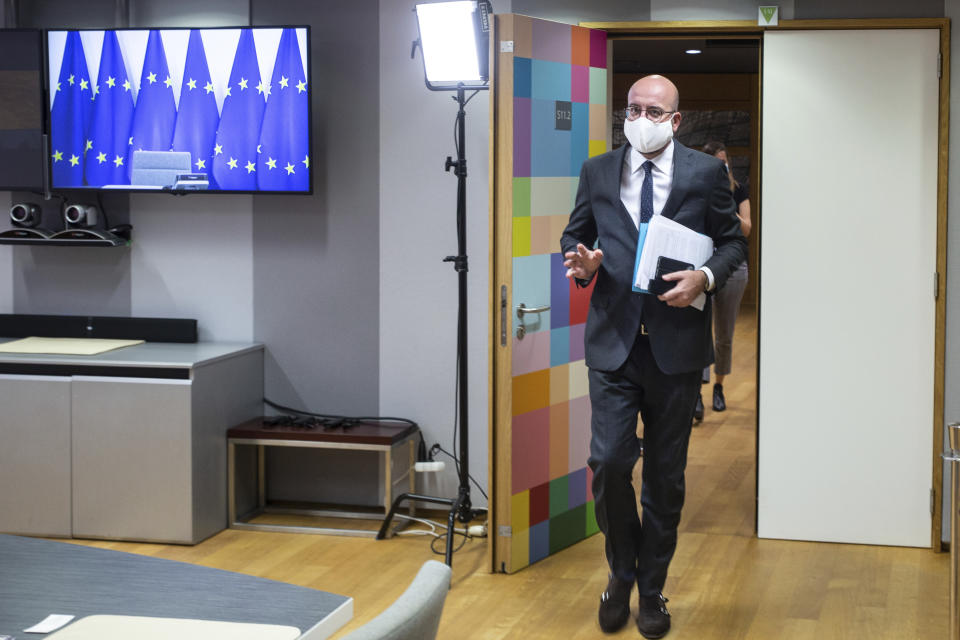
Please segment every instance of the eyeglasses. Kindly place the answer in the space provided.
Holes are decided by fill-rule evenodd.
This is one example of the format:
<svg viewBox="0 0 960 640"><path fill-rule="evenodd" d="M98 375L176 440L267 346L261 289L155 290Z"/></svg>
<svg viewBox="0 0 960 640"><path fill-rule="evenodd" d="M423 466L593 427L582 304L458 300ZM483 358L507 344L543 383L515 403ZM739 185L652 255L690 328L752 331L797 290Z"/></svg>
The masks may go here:
<svg viewBox="0 0 960 640"><path fill-rule="evenodd" d="M663 121L664 117L670 115L677 113L677 111L666 111L658 107L649 107L645 108L640 106L631 104L624 110L625 116L628 120L635 120L643 114L649 120L655 123L659 123Z"/></svg>

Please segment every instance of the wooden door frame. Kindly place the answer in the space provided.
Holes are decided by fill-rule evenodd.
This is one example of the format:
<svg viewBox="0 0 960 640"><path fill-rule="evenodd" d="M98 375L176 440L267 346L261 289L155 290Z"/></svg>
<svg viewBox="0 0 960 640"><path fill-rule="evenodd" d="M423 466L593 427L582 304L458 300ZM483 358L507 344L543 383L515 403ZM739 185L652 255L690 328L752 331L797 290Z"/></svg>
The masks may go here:
<svg viewBox="0 0 960 640"><path fill-rule="evenodd" d="M684 33L701 35L708 34L762 34L767 31L799 30L938 29L940 34L940 50L941 64L939 102L937 203L936 278L937 297L935 303L934 382L933 414L932 479L931 548L938 552L942 550L942 506L943 464L940 456L943 445L943 427L945 354L947 201L949 150L950 18L917 18L919 19L781 20L777 26L765 27L750 21L656 22L584 22L580 26L608 31L608 38L630 35L678 35Z"/></svg>
<svg viewBox="0 0 960 640"><path fill-rule="evenodd" d="M489 72L490 97L488 158L489 238L488 275L490 284L488 310L488 372L488 527L487 566L492 573L504 572L504 562L497 568L495 559L510 556L510 539L500 535L502 526L510 527L509 513L511 453L506 435L510 433L503 421L510 419L509 411L502 417L503 407L510 407L512 396L510 384L497 384L497 380L509 380L512 351L510 336L512 325L511 305L512 295L512 268L506 259L500 259L500 255L512 256L512 227L498 219L497 210L512 210L512 182L513 166L512 139L507 137L513 131L513 73L505 75L508 86L499 86L499 41L513 39L512 21L507 24L501 15L495 15L492 23ZM501 291L505 291L506 301L501 301ZM500 440L506 440L506 446L499 446Z"/></svg>
<svg viewBox="0 0 960 640"><path fill-rule="evenodd" d="M753 34L761 36L767 31L802 30L939 29L940 55L937 202L936 259L935 285L939 293L935 302L933 430L931 494L931 548L936 552L942 551L942 506L943 464L940 456L944 437L943 432L945 350L948 162L949 158L950 18L897 19L781 20L777 26L761 26L752 21L689 21L581 22L579 26L607 31L609 40L624 36L657 35L663 36ZM494 572L494 546L506 544L509 555L509 539L498 535L500 526L509 526L509 489L504 496L502 487L509 487L510 447L499 448L498 432L505 436L497 411L511 404L509 385L497 386L499 368L509 373L511 351L509 337L505 347L499 346L501 330L510 331L512 283L509 263L501 258L506 247L508 257L513 234L508 224L498 224L497 211L513 209L509 186L513 163L504 170L499 160L512 158L512 146L507 146L507 137L497 135L513 129L512 112L507 101L513 101L511 92L491 91L489 159L490 247L489 333L488 337L489 393L489 447L488 456L490 487L488 566ZM490 87L495 86L500 39L512 40L512 33L500 33L500 22L497 18L492 33ZM501 328L501 286L506 290L506 324ZM612 80L611 60L608 56L608 76Z"/></svg>

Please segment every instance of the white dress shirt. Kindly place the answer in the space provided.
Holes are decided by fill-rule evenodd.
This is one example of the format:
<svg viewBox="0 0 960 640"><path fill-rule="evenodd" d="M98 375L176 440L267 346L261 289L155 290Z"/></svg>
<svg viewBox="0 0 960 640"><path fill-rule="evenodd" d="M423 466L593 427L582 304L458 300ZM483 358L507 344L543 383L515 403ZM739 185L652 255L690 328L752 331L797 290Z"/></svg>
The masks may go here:
<svg viewBox="0 0 960 640"><path fill-rule="evenodd" d="M646 172L642 168L643 163L648 160L637 150L632 147L627 154L622 170L620 194L621 200L633 220L635 225L639 230L640 212L640 195ZM653 207L654 215L660 215L672 188L674 147L672 139L659 155L651 159L653 163L652 171L653 179Z"/></svg>
<svg viewBox="0 0 960 640"><path fill-rule="evenodd" d="M626 156L622 171L620 193L621 200L639 232L640 218L640 205L641 189L646 176L643 165L648 159L635 148L631 148ZM672 188L673 172L674 145L672 139L659 155L649 159L653 164L652 170L653 184L653 215L661 215ZM704 266L700 268L707 276L707 291L714 289L714 276L708 267Z"/></svg>

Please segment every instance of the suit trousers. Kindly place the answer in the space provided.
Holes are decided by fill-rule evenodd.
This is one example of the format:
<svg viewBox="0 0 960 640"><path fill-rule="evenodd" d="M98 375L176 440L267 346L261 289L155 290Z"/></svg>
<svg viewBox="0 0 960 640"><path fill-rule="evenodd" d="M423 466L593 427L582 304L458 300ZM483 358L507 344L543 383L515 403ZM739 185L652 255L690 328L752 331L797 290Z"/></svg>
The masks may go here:
<svg viewBox="0 0 960 640"><path fill-rule="evenodd" d="M651 595L662 591L677 541L677 533L685 491L684 475L695 404L700 382L701 370L668 376L657 367L650 348L649 337L641 335L637 339L626 362L616 371L589 370L589 382L592 411L589 465L593 472L593 490L597 522L605 537L606 554L611 574L623 581L636 581L641 595ZM632 478L633 470L641 452L641 443L637 436L637 414L643 421L643 454L641 500L643 514L641 522Z"/></svg>
<svg viewBox="0 0 960 640"><path fill-rule="evenodd" d="M732 346L736 321L748 279L748 267L746 262L742 262L733 272L726 281L725 285L715 293L713 303L713 316L715 340L715 357L714 370L717 375L727 375L731 373L732 367ZM704 369L702 382L710 382L710 366Z"/></svg>

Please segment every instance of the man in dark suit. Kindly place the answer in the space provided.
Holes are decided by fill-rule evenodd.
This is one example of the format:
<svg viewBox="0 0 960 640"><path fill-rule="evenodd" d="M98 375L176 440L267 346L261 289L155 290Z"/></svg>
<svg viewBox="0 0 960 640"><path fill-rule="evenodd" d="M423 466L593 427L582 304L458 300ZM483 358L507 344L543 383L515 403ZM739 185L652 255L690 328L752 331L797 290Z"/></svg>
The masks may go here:
<svg viewBox="0 0 960 640"><path fill-rule="evenodd" d="M629 600L634 581L639 591L638 629L645 638L660 638L669 631L670 621L662 591L675 547L684 493L684 472L696 398L702 369L713 361L710 299L701 311L690 305L702 293L716 291L745 256L746 249L724 165L718 160L672 141L680 122L678 89L668 79L657 75L641 78L629 89L625 132L630 144L584 162L575 205L561 240L568 276L584 287L596 276L585 333L585 354L588 367L592 413L590 456L597 521L605 536L610 581L600 600L599 621L603 632L619 630L629 619ZM713 239L716 253L699 269L675 272L662 277L675 285L660 296L632 291L639 231L653 215L663 215ZM644 458L641 489L642 523L638 513L631 473L642 451ZM636 434L638 413L644 425L642 445Z"/></svg>

